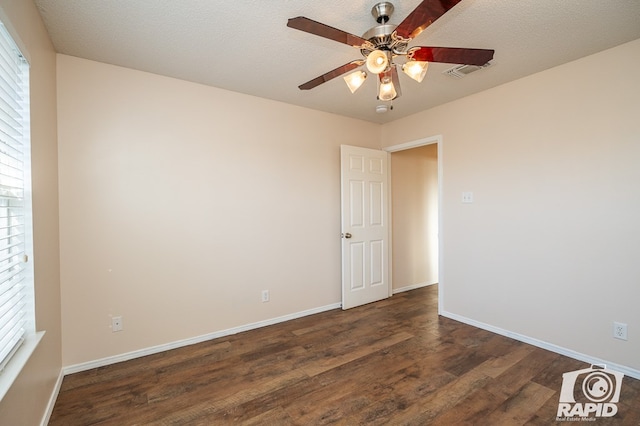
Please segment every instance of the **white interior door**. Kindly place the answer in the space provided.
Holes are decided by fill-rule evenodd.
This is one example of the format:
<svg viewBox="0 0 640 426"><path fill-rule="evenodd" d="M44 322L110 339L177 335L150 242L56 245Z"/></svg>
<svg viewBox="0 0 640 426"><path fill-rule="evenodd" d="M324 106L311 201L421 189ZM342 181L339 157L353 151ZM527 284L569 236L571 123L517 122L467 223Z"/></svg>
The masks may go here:
<svg viewBox="0 0 640 426"><path fill-rule="evenodd" d="M342 235L342 308L347 309L390 297L389 264L388 176L388 153L377 150L341 145L341 213Z"/></svg>

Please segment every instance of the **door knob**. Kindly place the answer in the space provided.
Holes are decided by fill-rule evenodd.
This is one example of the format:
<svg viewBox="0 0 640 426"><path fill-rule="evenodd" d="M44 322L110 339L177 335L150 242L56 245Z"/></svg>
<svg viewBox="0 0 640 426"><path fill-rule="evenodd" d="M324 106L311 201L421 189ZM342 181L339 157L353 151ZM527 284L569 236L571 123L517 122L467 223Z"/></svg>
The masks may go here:
<svg viewBox="0 0 640 426"><path fill-rule="evenodd" d="M352 238L352 234L348 233L346 233L342 234L343 237L348 239L351 238Z"/></svg>

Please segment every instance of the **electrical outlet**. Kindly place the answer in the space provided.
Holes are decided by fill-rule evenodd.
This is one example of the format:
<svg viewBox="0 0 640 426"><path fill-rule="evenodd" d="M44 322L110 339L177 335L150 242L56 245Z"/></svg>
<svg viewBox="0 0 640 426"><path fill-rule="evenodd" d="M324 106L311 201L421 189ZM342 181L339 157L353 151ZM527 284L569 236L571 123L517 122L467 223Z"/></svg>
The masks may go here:
<svg viewBox="0 0 640 426"><path fill-rule="evenodd" d="M473 192L462 192L462 203L473 203Z"/></svg>
<svg viewBox="0 0 640 426"><path fill-rule="evenodd" d="M123 329L123 321L121 316L116 316L112 317L112 332L116 332L124 330Z"/></svg>
<svg viewBox="0 0 640 426"><path fill-rule="evenodd" d="M617 339L626 340L627 340L627 324L617 322L613 322L613 337Z"/></svg>
<svg viewBox="0 0 640 426"><path fill-rule="evenodd" d="M262 302L268 302L270 298L269 294L269 290L263 290L261 294L262 298Z"/></svg>

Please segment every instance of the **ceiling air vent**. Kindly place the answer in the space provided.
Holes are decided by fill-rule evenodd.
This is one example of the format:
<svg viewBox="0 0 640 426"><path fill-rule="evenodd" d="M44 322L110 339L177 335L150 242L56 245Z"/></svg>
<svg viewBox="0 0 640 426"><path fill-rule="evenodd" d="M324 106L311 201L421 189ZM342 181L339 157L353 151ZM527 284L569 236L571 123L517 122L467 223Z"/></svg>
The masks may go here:
<svg viewBox="0 0 640 426"><path fill-rule="evenodd" d="M488 67L492 64L489 62L482 66L470 65L457 65L447 70L442 73L455 78L462 78L471 73Z"/></svg>

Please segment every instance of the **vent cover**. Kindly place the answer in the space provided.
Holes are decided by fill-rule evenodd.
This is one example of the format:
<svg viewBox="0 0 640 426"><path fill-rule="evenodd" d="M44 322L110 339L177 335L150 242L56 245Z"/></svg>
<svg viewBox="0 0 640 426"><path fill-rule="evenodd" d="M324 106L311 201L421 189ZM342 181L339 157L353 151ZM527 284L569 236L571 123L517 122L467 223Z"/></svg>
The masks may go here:
<svg viewBox="0 0 640 426"><path fill-rule="evenodd" d="M489 62L482 66L470 65L457 65L447 70L442 73L455 78L462 78L471 73L488 67L492 64Z"/></svg>

